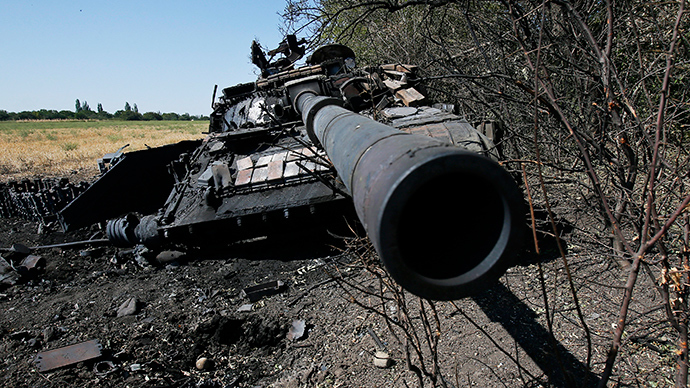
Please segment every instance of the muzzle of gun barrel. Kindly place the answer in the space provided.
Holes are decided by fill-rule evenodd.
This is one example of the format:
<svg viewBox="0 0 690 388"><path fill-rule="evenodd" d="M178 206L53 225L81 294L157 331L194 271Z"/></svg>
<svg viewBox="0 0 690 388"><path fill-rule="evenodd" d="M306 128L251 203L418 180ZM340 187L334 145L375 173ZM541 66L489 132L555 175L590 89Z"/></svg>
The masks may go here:
<svg viewBox="0 0 690 388"><path fill-rule="evenodd" d="M303 91L295 97L294 106L301 113L310 135L323 147L352 197L359 218L387 270L396 282L409 291L421 297L438 300L451 300L475 294L494 283L512 263L520 243L524 220L522 195L511 175L496 162L482 155L424 136L409 134L340 107L334 99L320 96L309 91Z"/></svg>

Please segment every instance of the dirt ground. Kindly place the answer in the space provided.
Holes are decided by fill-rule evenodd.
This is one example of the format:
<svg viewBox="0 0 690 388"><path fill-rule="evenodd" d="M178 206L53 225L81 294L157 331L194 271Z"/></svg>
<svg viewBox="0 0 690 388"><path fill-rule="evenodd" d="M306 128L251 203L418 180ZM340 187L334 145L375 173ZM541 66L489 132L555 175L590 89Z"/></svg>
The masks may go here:
<svg viewBox="0 0 690 388"><path fill-rule="evenodd" d="M289 248L259 241L211 256L192 253L175 261L152 265L136 259L131 250L104 247L53 248L32 250L46 261L45 268L23 277L17 285L0 287L0 385L7 387L430 387L495 387L592 386L605 362L621 298L626 272L605 256L587 254L587 248L570 241L568 259L590 340L577 314L561 259L545 254L539 263L526 254L494 287L475 298L430 304L400 291L380 276L382 272L355 252L323 249L325 242L306 239ZM660 387L672 385L674 338L665 321L659 298L646 277L638 283L624 345L610 386ZM18 243L31 247L103 237L97 227L68 234L22 219L0 219L0 248ZM42 372L35 359L43 352L96 339L102 348L101 356ZM278 293L250 304L242 289L271 281L284 282ZM539 274L541 265L549 308L545 307ZM554 319L550 338L546 314Z"/></svg>

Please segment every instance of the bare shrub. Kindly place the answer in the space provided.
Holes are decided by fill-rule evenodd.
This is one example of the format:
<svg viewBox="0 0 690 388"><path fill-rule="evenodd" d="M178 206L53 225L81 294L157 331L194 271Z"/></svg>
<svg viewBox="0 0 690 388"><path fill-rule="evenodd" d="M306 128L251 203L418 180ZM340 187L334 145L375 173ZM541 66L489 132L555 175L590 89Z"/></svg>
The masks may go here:
<svg viewBox="0 0 690 388"><path fill-rule="evenodd" d="M309 35L313 46L332 41L351 45L364 63L409 63L421 66L427 91L439 100L455 103L458 113L475 123L488 120L504 123L506 135L500 143L505 155L504 165L522 177L534 208L545 209L547 232L534 223L536 243L548 236L558 238L554 246L566 275L561 286L570 293L579 328L587 338L583 363L600 376L599 386L605 386L614 372L625 342L625 324L646 314L629 310L641 270L660 299L648 308L665 311L665 327L675 331L675 386L687 386L687 337L690 234L688 178L690 167L687 130L690 123L690 101L687 88L690 69L687 4L685 0L655 3L640 1L462 1L438 0L378 1L326 0L289 2L285 12L286 29ZM570 274L571 249L584 250L592 260L606 259L615 265L607 269L620 280L615 298L619 307L606 354L594 354L585 313L578 298L583 288ZM564 236L556 221L556 214L568 220L574 232ZM547 315L546 327L552 331L559 317ZM550 312L548 292L544 291L543 308ZM625 383L623 371L615 378ZM535 252L543 254L537 243Z"/></svg>

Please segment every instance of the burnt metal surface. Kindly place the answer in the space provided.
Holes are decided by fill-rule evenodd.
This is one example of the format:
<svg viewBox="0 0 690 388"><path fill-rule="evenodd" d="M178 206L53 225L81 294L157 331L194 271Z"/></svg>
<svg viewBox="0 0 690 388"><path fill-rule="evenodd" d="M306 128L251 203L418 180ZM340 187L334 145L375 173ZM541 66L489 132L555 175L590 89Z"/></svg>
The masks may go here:
<svg viewBox="0 0 690 388"><path fill-rule="evenodd" d="M511 262L521 228L521 195L510 175L494 161L500 156L494 143L456 113L453 104L430 104L418 79L416 65L394 64L356 68L354 51L342 45L331 45L316 50L303 67L295 64L305 53L303 42L290 35L276 49L266 52L254 41L251 60L262 70L258 81L224 88L213 104L208 136L203 140L125 154L121 148L109 161L114 164L96 183L60 213L64 228L73 228L107 220L106 236L119 246L145 245L151 249L172 249L184 245L191 247L224 246L259 238L299 236L295 241L316 241L313 233L363 226L389 272L401 285L419 296L436 299L454 299L477 292L497 279Z"/></svg>
<svg viewBox="0 0 690 388"><path fill-rule="evenodd" d="M163 205L175 182L168 170L169 163L183 154L195 150L201 142L195 141L184 141L174 144L145 150L130 152L123 157L103 176L107 179L100 179L95 182L84 192L59 212L60 222L66 231L81 228L109 218L117 217L127 212L140 212L144 214L154 212Z"/></svg>
<svg viewBox="0 0 690 388"><path fill-rule="evenodd" d="M249 287L242 290L243 296L246 296L249 301L253 303L261 299L265 296L275 295L283 291L285 284L281 281L277 280Z"/></svg>
<svg viewBox="0 0 690 388"><path fill-rule="evenodd" d="M431 299L455 299L470 295L498 278L508 267L521 238L522 212L521 196L511 176L495 161L462 147L452 146L452 137L445 140L403 132L330 103L328 98L303 91L298 99L297 106L307 124L307 130L315 136L332 161L353 200L356 212L387 269L396 281L413 293Z"/></svg>
<svg viewBox="0 0 690 388"><path fill-rule="evenodd" d="M101 356L102 346L98 340L92 340L56 349L42 352L37 354L35 362L38 366L40 372L48 371L73 364L97 358Z"/></svg>
<svg viewBox="0 0 690 388"><path fill-rule="evenodd" d="M66 178L38 178L36 179L26 179L19 181L10 181L6 183L0 183L0 217L20 217L31 220L47 223L55 220L57 212L63 208L89 187L87 182L72 183Z"/></svg>

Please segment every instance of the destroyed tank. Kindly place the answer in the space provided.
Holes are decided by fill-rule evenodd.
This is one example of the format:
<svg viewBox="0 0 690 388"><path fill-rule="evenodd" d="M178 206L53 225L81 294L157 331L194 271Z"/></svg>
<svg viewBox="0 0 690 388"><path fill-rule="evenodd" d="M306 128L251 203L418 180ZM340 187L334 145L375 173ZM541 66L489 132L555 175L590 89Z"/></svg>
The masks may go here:
<svg viewBox="0 0 690 388"><path fill-rule="evenodd" d="M232 243L270 236L293 235L315 240L320 233L346 224L350 229L364 228L390 275L406 289L422 297L442 300L455 299L473 294L499 278L511 263L519 243L523 220L521 193L511 175L495 161L501 157L493 141L497 134L486 124L483 134L454 112L452 104L429 104L414 65L392 64L356 68L354 51L344 45L330 44L314 51L303 66L294 65L305 54L304 43L289 35L277 49L265 53L255 41L252 46L252 61L262 71L257 81L228 87L218 96L215 88L208 135L204 139L133 152L111 154L99 162L105 173L87 190L60 212L61 224L67 230L107 220L107 237L118 246L141 244L156 249L172 245L203 246L217 243L232 249Z"/></svg>

